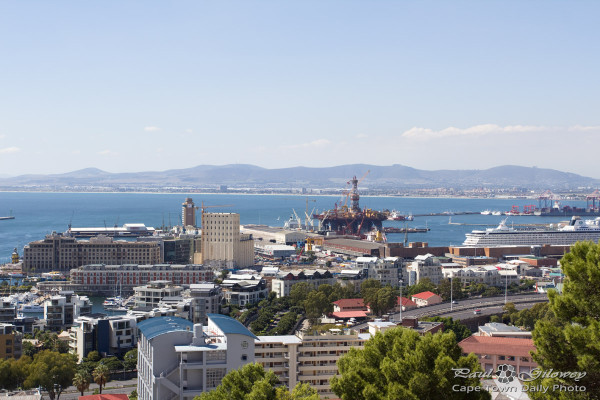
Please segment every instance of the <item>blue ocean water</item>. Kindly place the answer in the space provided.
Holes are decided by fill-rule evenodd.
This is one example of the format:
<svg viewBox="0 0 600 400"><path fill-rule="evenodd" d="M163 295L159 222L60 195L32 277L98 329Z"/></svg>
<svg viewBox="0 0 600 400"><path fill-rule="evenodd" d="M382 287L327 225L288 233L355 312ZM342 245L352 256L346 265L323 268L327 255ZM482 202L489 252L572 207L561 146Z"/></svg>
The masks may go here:
<svg viewBox="0 0 600 400"><path fill-rule="evenodd" d="M156 227L181 224L181 205L187 197L192 197L198 207L202 201L207 205L232 205L228 207L212 207L208 211L240 213L242 224L265 224L280 227L293 213L293 208L303 220L308 200L308 213L314 208L315 212L333 208L340 196L245 195L225 194L196 194L114 193L64 193L0 192L0 216L9 215L12 209L13 220L0 220L0 262L9 262L12 251L16 247L21 255L23 247L29 242L42 239L53 231L64 232L71 221L73 227L95 227L119 225L126 223L141 223ZM514 205L521 206L538 203L534 200L383 197L364 197L360 199L361 208L394 209L404 213L423 214L430 213L493 210L507 211ZM449 216L415 217L415 221L407 223L409 227L427 227L431 229L428 233L409 234L409 241L422 241L434 246L463 243L466 233L483 227L448 224ZM475 215L452 215L452 222L497 225L503 217L477 214ZM566 218L522 216L509 218L508 224L555 223ZM403 242L404 234L388 234L388 242ZM403 227L405 222L386 221L383 225ZM568 205L584 207L586 202L570 201Z"/></svg>

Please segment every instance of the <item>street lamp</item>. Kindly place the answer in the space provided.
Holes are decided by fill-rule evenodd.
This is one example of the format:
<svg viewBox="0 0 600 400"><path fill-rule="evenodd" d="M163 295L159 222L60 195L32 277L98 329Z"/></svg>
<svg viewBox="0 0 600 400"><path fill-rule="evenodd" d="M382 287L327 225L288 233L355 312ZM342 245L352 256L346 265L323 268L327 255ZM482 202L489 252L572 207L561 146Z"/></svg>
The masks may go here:
<svg viewBox="0 0 600 400"><path fill-rule="evenodd" d="M449 280L450 278L451 292L451 299L450 297L451 303L451 312L453 309L453 286L452 275L450 275Z"/></svg>
<svg viewBox="0 0 600 400"><path fill-rule="evenodd" d="M507 294L508 278L508 274L506 274L505 287L505 299L504 303L506 306L507 302ZM507 272L506 269L505 272Z"/></svg>
<svg viewBox="0 0 600 400"><path fill-rule="evenodd" d="M399 280L400 286L400 297L399 301L400 315L399 314L400 323L402 323L402 311L403 305L402 296L403 280L401 279Z"/></svg>

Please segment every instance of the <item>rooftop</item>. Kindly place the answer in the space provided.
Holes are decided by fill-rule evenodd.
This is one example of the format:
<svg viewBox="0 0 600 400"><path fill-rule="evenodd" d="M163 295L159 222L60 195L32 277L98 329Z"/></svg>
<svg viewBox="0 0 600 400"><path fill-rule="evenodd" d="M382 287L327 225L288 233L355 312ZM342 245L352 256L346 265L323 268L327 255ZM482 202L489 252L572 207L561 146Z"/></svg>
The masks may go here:
<svg viewBox="0 0 600 400"><path fill-rule="evenodd" d="M157 317L148 319L140 322L137 326L141 333L149 340L166 333L177 331L191 331L193 328L193 323L182 318L176 317L169 316L165 317ZM208 315L214 315L213 313Z"/></svg>
<svg viewBox="0 0 600 400"><path fill-rule="evenodd" d="M485 354L494 355L506 355L522 357L530 357L530 351L535 351L535 346L532 339L522 338L490 337L491 336L471 336L458 343L465 353Z"/></svg>
<svg viewBox="0 0 600 400"><path fill-rule="evenodd" d="M412 297L418 298L421 299L426 300L434 296L436 296L436 294L430 291L425 291L427 292L423 292L413 295Z"/></svg>
<svg viewBox="0 0 600 400"><path fill-rule="evenodd" d="M206 316L225 334L238 334L248 336L255 339L259 339L253 334L245 327L238 321L230 317L220 314L214 314L210 313Z"/></svg>

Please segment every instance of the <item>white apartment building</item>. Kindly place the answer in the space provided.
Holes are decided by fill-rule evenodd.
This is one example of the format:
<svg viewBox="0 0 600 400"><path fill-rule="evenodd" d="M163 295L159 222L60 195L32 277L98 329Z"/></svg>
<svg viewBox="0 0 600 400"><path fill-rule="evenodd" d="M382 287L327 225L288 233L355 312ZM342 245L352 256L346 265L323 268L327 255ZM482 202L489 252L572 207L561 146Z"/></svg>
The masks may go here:
<svg viewBox="0 0 600 400"><path fill-rule="evenodd" d="M246 267L254 265L254 244L251 234L240 234L240 215L236 213L202 213L202 219L201 254L201 263L207 265L221 265L229 268L236 267Z"/></svg>
<svg viewBox="0 0 600 400"><path fill-rule="evenodd" d="M72 326L76 318L92 313L92 304L87 296L79 296L70 291L63 291L56 295L52 296L44 302L44 318L46 321L46 328L50 330L60 330L64 328Z"/></svg>
<svg viewBox="0 0 600 400"><path fill-rule="evenodd" d="M374 279L381 282L382 286L387 286L398 287L403 277L403 263L401 258L397 257L387 257L383 259L380 259L376 257L358 257L356 260L356 264L358 269L366 270L368 279Z"/></svg>
<svg viewBox="0 0 600 400"><path fill-rule="evenodd" d="M156 307L163 298L168 297L180 296L183 292L183 287L172 284L170 281L161 280L159 281L153 281L146 285L135 287L134 290L135 307Z"/></svg>
<svg viewBox="0 0 600 400"><path fill-rule="evenodd" d="M260 336L255 342L255 361L261 364L267 369L271 369L277 375L281 382L291 389L298 383L307 383L317 390L321 398L336 396L331 390L330 379L338 373L336 361L353 347L362 348L366 340L370 338L370 334L358 334L353 331L343 331L339 329L334 329L325 334L302 333L297 336L293 335L275 336Z"/></svg>
<svg viewBox="0 0 600 400"><path fill-rule="evenodd" d="M417 284L422 279L426 278L430 279L433 284L438 285L443 278L441 262L431 254L427 254L425 255L419 255L415 257L414 261L407 266L408 284L411 285Z"/></svg>
<svg viewBox="0 0 600 400"><path fill-rule="evenodd" d="M227 373L248 363L254 362L255 342L257 338L240 323L234 319L220 314L208 314L208 325L193 324L189 321L175 317L161 317L148 319L137 324L140 332L138 351L138 396L139 400L170 399L191 400L201 393L215 389Z"/></svg>
<svg viewBox="0 0 600 400"><path fill-rule="evenodd" d="M70 338L69 344L71 353L78 355L79 362L92 351L97 351L103 356L120 356L137 346L137 338L136 317L132 315L108 316L101 314L93 314L85 316L81 316L76 319L69 332Z"/></svg>
<svg viewBox="0 0 600 400"><path fill-rule="evenodd" d="M461 268L444 268L442 271L444 279L458 279L464 287L473 284L485 284L490 286L503 287L507 285L509 286L514 283L519 283L519 277L516 270L510 269L503 270L493 265L484 265L480 266L477 266Z"/></svg>
<svg viewBox="0 0 600 400"><path fill-rule="evenodd" d="M317 289L319 285L326 284L333 285L336 281L330 271L323 269L305 269L303 270L280 271L271 283L272 289L277 295L279 297L289 296L292 286L297 283L302 282L306 282L314 288Z"/></svg>
<svg viewBox="0 0 600 400"><path fill-rule="evenodd" d="M185 296L190 298L191 302L190 305L191 321L195 323L208 323L207 316L209 314L219 314L224 297L221 286L213 283L190 284L190 289L185 294Z"/></svg>

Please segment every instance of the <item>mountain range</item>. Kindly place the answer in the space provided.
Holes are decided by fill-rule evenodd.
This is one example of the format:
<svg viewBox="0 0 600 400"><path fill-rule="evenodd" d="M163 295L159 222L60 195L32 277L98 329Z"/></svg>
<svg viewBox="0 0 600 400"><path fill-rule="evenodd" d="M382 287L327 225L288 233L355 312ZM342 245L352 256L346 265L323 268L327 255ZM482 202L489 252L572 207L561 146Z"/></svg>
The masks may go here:
<svg viewBox="0 0 600 400"><path fill-rule="evenodd" d="M354 176L361 177L369 172L361 183L361 187L386 189L395 188L506 188L521 187L533 189L574 189L580 187L600 187L600 180L558 170L508 165L481 170L421 170L402 165L380 166L364 164L357 164L328 167L298 167L269 169L247 164L231 164L222 166L208 165L200 165L192 168L128 173L111 173L95 168L89 168L61 174L32 174L0 179L0 188L52 187L56 188L89 187L167 188L176 187L204 188L225 185L229 187L258 188L296 188L300 187L323 188L343 188L348 180Z"/></svg>

